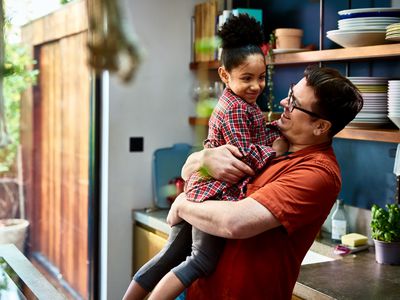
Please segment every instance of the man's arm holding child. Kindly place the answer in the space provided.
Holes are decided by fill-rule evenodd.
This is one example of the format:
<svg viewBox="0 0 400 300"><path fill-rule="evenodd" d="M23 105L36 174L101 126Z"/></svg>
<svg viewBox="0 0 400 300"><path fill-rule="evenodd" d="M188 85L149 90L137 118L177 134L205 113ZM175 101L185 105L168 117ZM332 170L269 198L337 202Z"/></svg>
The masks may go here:
<svg viewBox="0 0 400 300"><path fill-rule="evenodd" d="M279 226L279 222L268 209L255 200L249 197L239 201L216 201L210 200L200 203L196 203L186 200L185 194L180 194L175 200L170 210L168 217L168 223L171 225L177 224L183 219L202 231L218 236L237 239L250 237L272 228ZM241 155L238 149L231 145L225 145L211 149L205 149L190 156L182 169L182 177L188 176L193 172L202 167L206 168L212 176L220 180L227 181L227 177L233 183L237 181L245 175L254 175L252 169L237 158Z"/></svg>
<svg viewBox="0 0 400 300"><path fill-rule="evenodd" d="M277 227L281 225L271 212L264 206L252 198L248 197L240 201L219 201L210 200L199 203L195 202L187 201L184 193L182 193L174 201L169 212L167 220L170 225L174 225L178 223L183 219L195 227L207 233L218 236L231 239L242 239L251 237L273 228Z"/></svg>

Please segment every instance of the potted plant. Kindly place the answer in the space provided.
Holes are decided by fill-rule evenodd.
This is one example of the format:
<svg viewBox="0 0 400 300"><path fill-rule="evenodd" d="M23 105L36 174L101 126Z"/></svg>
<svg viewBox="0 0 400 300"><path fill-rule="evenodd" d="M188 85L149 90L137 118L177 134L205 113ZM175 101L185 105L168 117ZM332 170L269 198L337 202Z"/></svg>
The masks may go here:
<svg viewBox="0 0 400 300"><path fill-rule="evenodd" d="M371 207L371 231L375 246L375 254L377 263L399 265L400 263L400 209L399 204L386 204L386 209L382 208L375 204Z"/></svg>

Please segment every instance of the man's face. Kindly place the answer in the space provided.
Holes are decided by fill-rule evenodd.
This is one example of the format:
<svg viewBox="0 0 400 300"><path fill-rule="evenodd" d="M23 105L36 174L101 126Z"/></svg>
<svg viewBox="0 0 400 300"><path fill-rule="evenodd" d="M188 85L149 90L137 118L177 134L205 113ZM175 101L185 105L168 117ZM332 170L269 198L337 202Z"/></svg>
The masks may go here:
<svg viewBox="0 0 400 300"><path fill-rule="evenodd" d="M240 97L248 103L252 104L256 102L257 98L262 92L265 86L265 82L266 70L264 57L258 54L254 54L249 56L241 65L235 68L229 73L227 74L228 76L226 84L236 95Z"/></svg>
<svg viewBox="0 0 400 300"><path fill-rule="evenodd" d="M282 100L281 100L280 104L284 109L280 119L278 121L278 125L282 132L289 140L291 142L309 143L308 138L313 136L314 124L317 118L310 116L308 113L301 110L300 109L313 113L313 105L317 100L314 93L314 90L308 86L305 77L293 86L292 98L291 100L293 105L301 109L294 108L290 113L289 104L289 96Z"/></svg>

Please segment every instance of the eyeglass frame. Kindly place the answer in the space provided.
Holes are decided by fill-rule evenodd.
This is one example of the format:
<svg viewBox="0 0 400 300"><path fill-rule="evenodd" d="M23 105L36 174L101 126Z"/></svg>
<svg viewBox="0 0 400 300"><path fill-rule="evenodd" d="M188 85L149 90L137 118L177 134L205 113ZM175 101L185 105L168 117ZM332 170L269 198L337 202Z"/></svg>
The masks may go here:
<svg viewBox="0 0 400 300"><path fill-rule="evenodd" d="M318 119L328 120L318 114L308 110L302 108L296 105L296 100L293 94L293 88L295 85L293 82L290 86L288 97L288 109L290 113L292 113L294 109L298 109L298 110L303 112L313 117L320 118Z"/></svg>

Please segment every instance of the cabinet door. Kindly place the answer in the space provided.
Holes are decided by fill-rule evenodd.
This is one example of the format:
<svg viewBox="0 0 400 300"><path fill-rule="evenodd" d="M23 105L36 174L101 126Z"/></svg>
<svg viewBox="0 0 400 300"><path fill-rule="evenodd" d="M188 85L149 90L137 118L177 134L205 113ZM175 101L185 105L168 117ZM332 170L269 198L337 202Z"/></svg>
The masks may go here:
<svg viewBox="0 0 400 300"><path fill-rule="evenodd" d="M133 271L134 273L143 265L160 251L167 242L167 235L159 232L152 231L151 229L143 227L139 224L134 225L134 236L133 240L134 242L133 265Z"/></svg>

